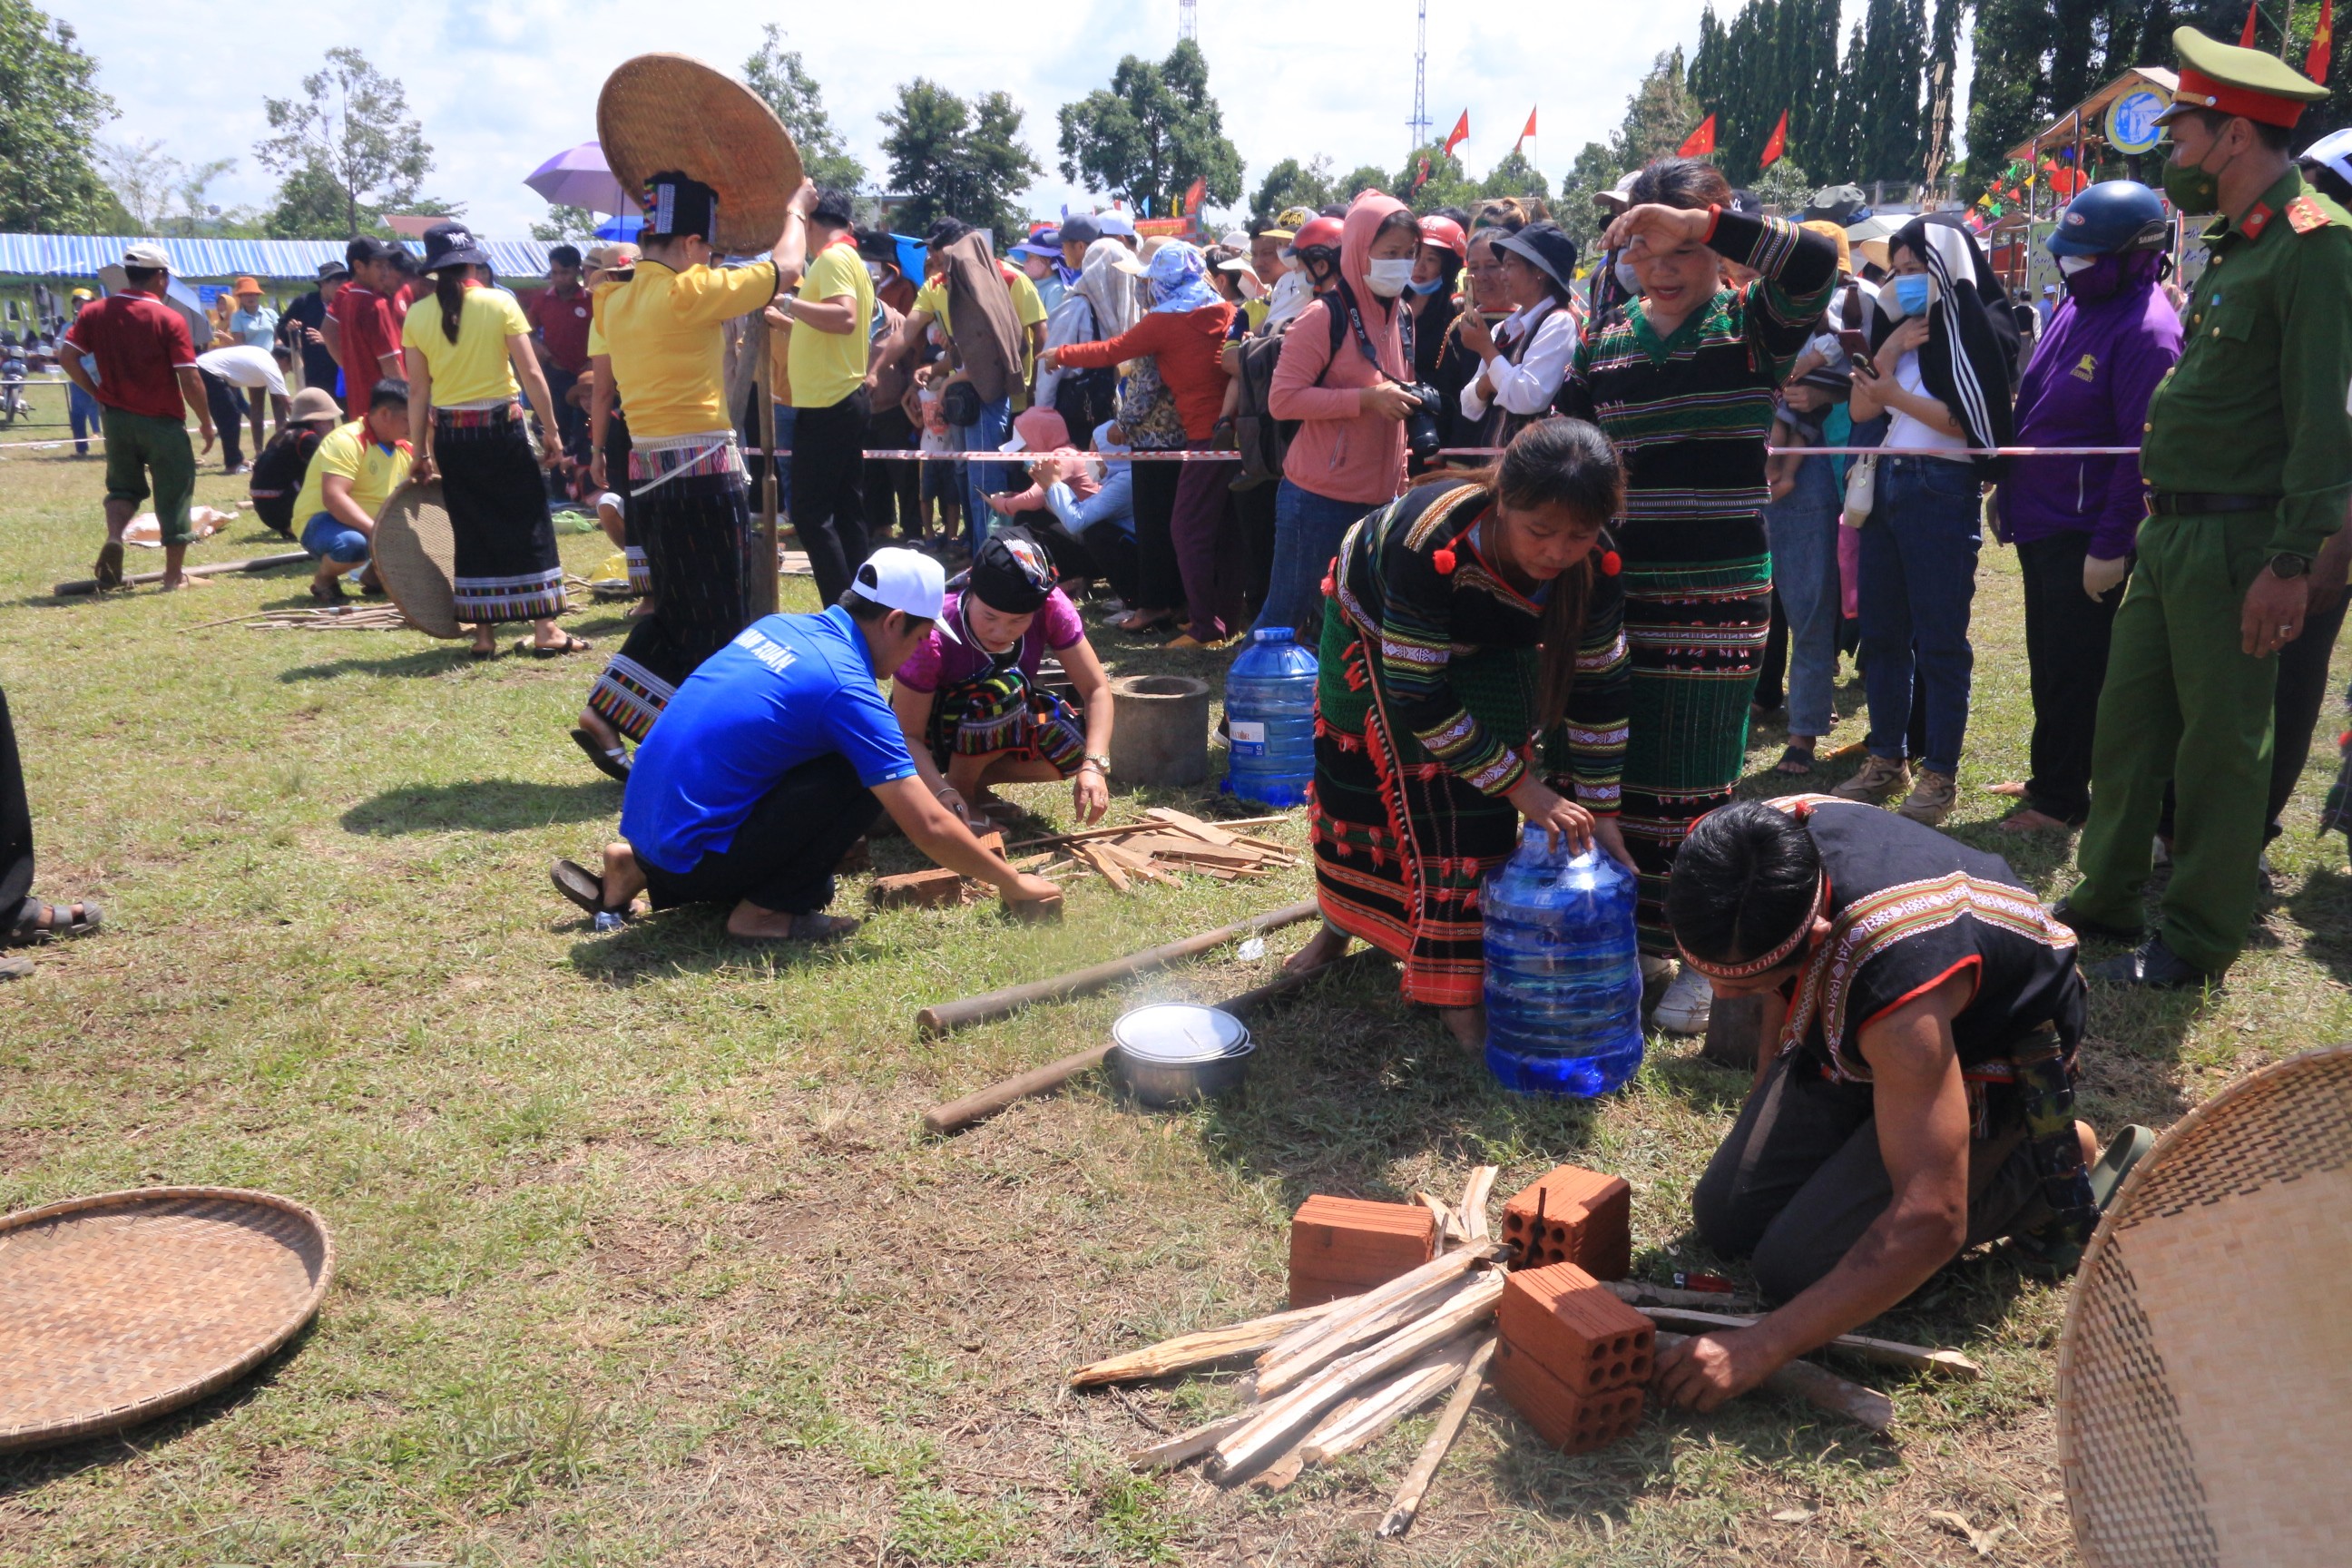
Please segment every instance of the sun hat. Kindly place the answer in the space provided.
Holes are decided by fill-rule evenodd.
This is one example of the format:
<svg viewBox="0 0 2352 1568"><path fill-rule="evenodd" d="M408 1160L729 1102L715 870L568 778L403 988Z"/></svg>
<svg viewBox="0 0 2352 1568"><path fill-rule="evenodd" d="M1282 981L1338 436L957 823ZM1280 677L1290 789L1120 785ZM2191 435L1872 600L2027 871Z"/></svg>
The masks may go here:
<svg viewBox="0 0 2352 1568"><path fill-rule="evenodd" d="M1516 232L1500 236L1493 242L1496 247L1515 253L1563 289L1572 287L1579 251L1575 241L1553 222L1535 222Z"/></svg>
<svg viewBox="0 0 2352 1568"><path fill-rule="evenodd" d="M1005 455L1030 451L1045 452L1071 446L1070 436L1066 422L1055 409L1034 405L1013 419L1011 437L999 447Z"/></svg>
<svg viewBox="0 0 2352 1568"><path fill-rule="evenodd" d="M2352 184L2352 127L2331 132L2314 142L2299 155L2298 162L2325 167Z"/></svg>
<svg viewBox="0 0 2352 1568"><path fill-rule="evenodd" d="M349 266L341 259L331 259L320 263L316 271L317 279L321 282L339 279L347 279L350 275Z"/></svg>
<svg viewBox="0 0 2352 1568"><path fill-rule="evenodd" d="M733 78L683 54L642 54L622 63L604 82L597 104L598 138L611 171L624 192L646 192L656 174L676 171L715 192L716 215L704 237L716 250L738 254L765 253L782 232L792 197L804 180L802 160L789 132L768 104ZM659 230L649 221L646 233L696 231Z"/></svg>
<svg viewBox="0 0 2352 1568"><path fill-rule="evenodd" d="M1823 219L1808 219L1800 224L1800 227L1819 234L1831 240L1836 248L1840 273L1851 275L1853 271L1851 242L1845 230L1834 222Z"/></svg>
<svg viewBox="0 0 2352 1568"><path fill-rule="evenodd" d="M422 270L428 272L449 267L490 265L490 258L470 230L462 224L444 222L428 228L424 237L425 250Z"/></svg>
<svg viewBox="0 0 2352 1568"><path fill-rule="evenodd" d="M290 405L289 418L295 423L308 423L320 420L340 421L341 412L332 395L322 388L306 387L295 394Z"/></svg>
<svg viewBox="0 0 2352 1568"><path fill-rule="evenodd" d="M1626 173L1608 190L1598 194L1595 199L1601 205L1621 212L1632 205L1632 189L1640 174L1638 170Z"/></svg>
<svg viewBox="0 0 2352 1568"><path fill-rule="evenodd" d="M1244 256L1229 258L1217 264L1218 269L1234 274L1236 286L1246 300L1254 300L1263 297L1265 287L1249 258Z"/></svg>
<svg viewBox="0 0 2352 1568"><path fill-rule="evenodd" d="M160 246L140 242L128 247L122 256L122 263L126 268L168 270L170 267L169 258Z"/></svg>
<svg viewBox="0 0 2352 1568"><path fill-rule="evenodd" d="M938 561L908 548L887 547L873 552L857 569L850 591L857 596L922 620L936 620L940 615L945 593L945 573Z"/></svg>
<svg viewBox="0 0 2352 1568"><path fill-rule="evenodd" d="M249 276L237 278L232 289L233 294L239 297L249 295L258 296L264 292L257 279Z"/></svg>
<svg viewBox="0 0 2352 1568"><path fill-rule="evenodd" d="M1251 237L1245 230L1234 229L1224 232L1217 241L1218 245L1246 250L1249 246Z"/></svg>
<svg viewBox="0 0 2352 1568"><path fill-rule="evenodd" d="M1131 238L1137 234L1132 222L1123 214L1114 211L1095 215L1095 222L1102 237Z"/></svg>

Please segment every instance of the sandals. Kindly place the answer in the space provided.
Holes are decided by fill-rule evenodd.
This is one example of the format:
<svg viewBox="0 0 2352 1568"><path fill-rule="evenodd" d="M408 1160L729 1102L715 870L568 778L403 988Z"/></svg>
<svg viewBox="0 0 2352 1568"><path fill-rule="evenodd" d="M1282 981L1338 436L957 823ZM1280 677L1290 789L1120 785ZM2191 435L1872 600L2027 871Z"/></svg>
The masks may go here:
<svg viewBox="0 0 2352 1568"><path fill-rule="evenodd" d="M27 896L20 906L6 935L6 945L26 946L96 933L102 924L102 910L94 902L78 901L61 908Z"/></svg>
<svg viewBox="0 0 2352 1568"><path fill-rule="evenodd" d="M605 904L602 878L566 858L556 861L551 868L551 880L558 893L602 923L603 916L626 920L627 906L615 907Z"/></svg>
<svg viewBox="0 0 2352 1568"><path fill-rule="evenodd" d="M314 602L323 605L341 605L346 602L348 597L338 581L332 579L323 582L314 581L309 587L309 595Z"/></svg>
<svg viewBox="0 0 2352 1568"><path fill-rule="evenodd" d="M1810 775L1815 772L1815 751L1811 748L1798 748L1792 745L1786 748L1771 771L1779 774L1795 776Z"/></svg>
<svg viewBox="0 0 2352 1568"><path fill-rule="evenodd" d="M124 586L122 568L124 558L123 545L118 541L110 541L103 545L93 568L93 575L98 592L107 592Z"/></svg>
<svg viewBox="0 0 2352 1568"><path fill-rule="evenodd" d="M566 633L564 643L550 647L541 647L529 638L521 639L515 644L512 651L519 656L525 654L542 659L558 658L592 649L593 645L591 641Z"/></svg>
<svg viewBox="0 0 2352 1568"><path fill-rule="evenodd" d="M615 781L626 784L630 776L630 761L625 750L617 747L608 749L601 746L593 735L583 728L573 728L570 732L571 737L598 770Z"/></svg>
<svg viewBox="0 0 2352 1568"><path fill-rule="evenodd" d="M29 961L11 955L0 955L0 983L31 977L35 967Z"/></svg>

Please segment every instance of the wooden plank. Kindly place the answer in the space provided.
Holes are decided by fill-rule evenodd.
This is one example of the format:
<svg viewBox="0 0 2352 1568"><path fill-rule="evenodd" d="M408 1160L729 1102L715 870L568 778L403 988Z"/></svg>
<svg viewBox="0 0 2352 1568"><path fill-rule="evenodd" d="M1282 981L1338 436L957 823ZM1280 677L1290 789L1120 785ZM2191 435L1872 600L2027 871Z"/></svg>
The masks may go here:
<svg viewBox="0 0 2352 1568"><path fill-rule="evenodd" d="M1183 813L1162 807L1155 807L1146 810L1145 816L1176 828L1181 833L1214 846L1232 846L1236 837L1231 832Z"/></svg>
<svg viewBox="0 0 2352 1568"><path fill-rule="evenodd" d="M1129 891L1131 885L1123 869L1109 858L1098 852L1097 847L1092 844L1078 844L1071 846L1071 853L1099 874L1118 890L1123 892Z"/></svg>

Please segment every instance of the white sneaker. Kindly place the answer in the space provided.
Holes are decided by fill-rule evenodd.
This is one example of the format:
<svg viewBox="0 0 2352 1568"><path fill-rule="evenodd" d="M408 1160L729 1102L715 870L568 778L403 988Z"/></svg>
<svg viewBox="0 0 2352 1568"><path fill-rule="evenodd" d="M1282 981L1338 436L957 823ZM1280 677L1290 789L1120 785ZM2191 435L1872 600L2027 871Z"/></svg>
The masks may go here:
<svg viewBox="0 0 2352 1568"><path fill-rule="evenodd" d="M1711 1013L1712 989L1706 978L1685 964L1651 1015L1653 1024L1666 1034L1688 1037L1705 1035Z"/></svg>
<svg viewBox="0 0 2352 1568"><path fill-rule="evenodd" d="M1649 954L1639 954L1638 959L1642 978L1645 988L1663 980L1670 981L1675 969L1675 960Z"/></svg>

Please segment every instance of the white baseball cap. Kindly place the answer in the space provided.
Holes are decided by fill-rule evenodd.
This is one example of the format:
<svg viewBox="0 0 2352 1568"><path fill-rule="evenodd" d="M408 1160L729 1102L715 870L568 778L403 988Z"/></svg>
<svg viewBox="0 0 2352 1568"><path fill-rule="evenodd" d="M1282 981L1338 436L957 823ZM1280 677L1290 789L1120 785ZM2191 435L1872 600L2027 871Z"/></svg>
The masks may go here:
<svg viewBox="0 0 2352 1568"><path fill-rule="evenodd" d="M874 551L857 569L850 590L858 596L919 619L935 620L940 616L947 580L940 563L914 550L890 547Z"/></svg>

